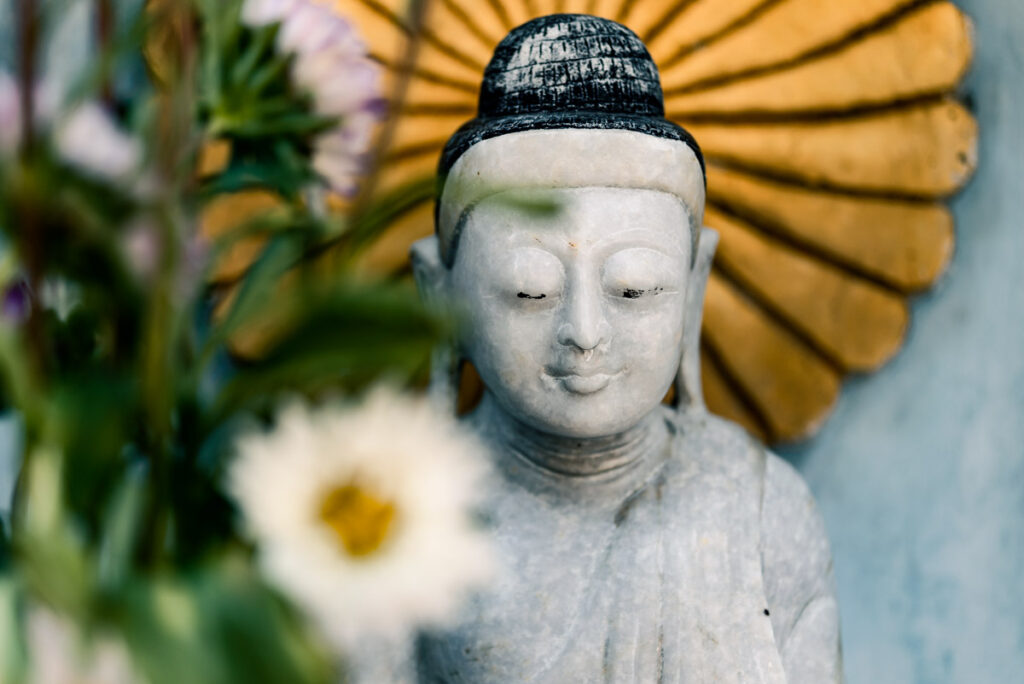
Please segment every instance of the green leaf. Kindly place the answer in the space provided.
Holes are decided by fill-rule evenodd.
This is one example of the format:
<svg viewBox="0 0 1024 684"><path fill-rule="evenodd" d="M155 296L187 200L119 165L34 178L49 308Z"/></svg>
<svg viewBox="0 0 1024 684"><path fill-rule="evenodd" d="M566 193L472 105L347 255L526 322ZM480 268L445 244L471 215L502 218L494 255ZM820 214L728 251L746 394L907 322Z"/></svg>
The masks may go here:
<svg viewBox="0 0 1024 684"><path fill-rule="evenodd" d="M239 138L270 138L282 136L290 136L306 138L328 131L338 125L338 118L308 113L300 110L296 106L295 111L288 111L281 113L273 113L263 118L258 118L259 111L255 112L258 117L219 122L214 128L213 134L221 136Z"/></svg>
<svg viewBox="0 0 1024 684"><path fill-rule="evenodd" d="M46 604L79 620L83 620L89 613L92 602L92 589L95 571L85 552L82 540L70 524L63 504L62 469L63 454L52 447L41 444L31 450L27 455L22 476L24 511L15 511L14 549L19 573L28 588Z"/></svg>
<svg viewBox="0 0 1024 684"><path fill-rule="evenodd" d="M130 573L143 517L146 491L146 480L142 468L131 468L124 475L109 501L99 546L98 569L98 582L101 589L108 591L114 591L126 581Z"/></svg>
<svg viewBox="0 0 1024 684"><path fill-rule="evenodd" d="M333 680L328 658L309 636L296 616L265 587L242 559L237 557L222 560L185 576L140 583L130 595L126 609L125 636L150 682L159 684L243 682L256 684L284 682L313 684Z"/></svg>
<svg viewBox="0 0 1024 684"><path fill-rule="evenodd" d="M436 175L426 175L409 182L382 196L374 202L353 221L342 238L348 250L354 253L366 246L379 236L395 221L409 211L434 199L437 186Z"/></svg>
<svg viewBox="0 0 1024 684"><path fill-rule="evenodd" d="M13 575L5 574L0 576L0 682L23 682L26 676L27 657L20 617L22 598L21 589Z"/></svg>
<svg viewBox="0 0 1024 684"><path fill-rule="evenodd" d="M383 376L406 381L427 366L432 349L450 330L451 322L440 319L426 309L413 289L404 285L355 283L348 282L322 289L295 287L284 302L279 299L274 303L290 314L291 325L266 352L261 361L242 368L224 387L218 400L217 414L228 415L244 406L270 401L281 392L316 392L328 389L358 389Z"/></svg>
<svg viewBox="0 0 1024 684"><path fill-rule="evenodd" d="M249 270L232 306L222 322L215 329L204 351L204 358L208 358L216 347L222 344L237 330L258 315L271 297L279 290L279 282L284 273L295 264L302 250L294 235L282 235L273 239L265 248L256 262Z"/></svg>

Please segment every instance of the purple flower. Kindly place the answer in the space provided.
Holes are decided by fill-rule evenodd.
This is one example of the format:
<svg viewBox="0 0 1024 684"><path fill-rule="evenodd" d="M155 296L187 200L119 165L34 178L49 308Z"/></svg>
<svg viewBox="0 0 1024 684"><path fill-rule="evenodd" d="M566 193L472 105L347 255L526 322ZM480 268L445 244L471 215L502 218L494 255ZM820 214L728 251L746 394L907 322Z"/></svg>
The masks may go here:
<svg viewBox="0 0 1024 684"><path fill-rule="evenodd" d="M0 316L12 324L18 324L27 319L31 308L31 299L29 287L24 280L17 280L3 291L2 300L0 304Z"/></svg>
<svg viewBox="0 0 1024 684"><path fill-rule="evenodd" d="M242 11L243 22L249 25L261 25L280 21L277 50L296 54L291 78L311 95L315 113L339 118L339 126L314 140L313 166L333 191L345 196L354 195L365 166L364 160L370 148L377 125L387 112L386 102L382 96L381 67L369 59L366 46L351 23L329 5L309 0L247 0Z"/></svg>

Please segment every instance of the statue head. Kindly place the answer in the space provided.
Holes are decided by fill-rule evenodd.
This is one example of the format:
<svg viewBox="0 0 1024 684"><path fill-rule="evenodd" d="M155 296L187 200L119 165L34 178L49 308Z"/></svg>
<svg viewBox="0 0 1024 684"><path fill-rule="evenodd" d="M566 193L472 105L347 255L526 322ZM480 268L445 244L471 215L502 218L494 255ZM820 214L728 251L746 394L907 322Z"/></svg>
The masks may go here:
<svg viewBox="0 0 1024 684"><path fill-rule="evenodd" d="M703 161L698 146L686 131L666 119L657 69L639 37L615 22L584 15L552 15L521 25L500 43L485 73L478 115L452 135L442 156L435 236L413 246L413 261L418 283L428 298L459 302L469 321L457 352L475 365L498 406L517 420L545 433L582 438L601 437L623 432L654 411L678 375L685 348L694 347L709 255L697 258L705 195Z"/></svg>

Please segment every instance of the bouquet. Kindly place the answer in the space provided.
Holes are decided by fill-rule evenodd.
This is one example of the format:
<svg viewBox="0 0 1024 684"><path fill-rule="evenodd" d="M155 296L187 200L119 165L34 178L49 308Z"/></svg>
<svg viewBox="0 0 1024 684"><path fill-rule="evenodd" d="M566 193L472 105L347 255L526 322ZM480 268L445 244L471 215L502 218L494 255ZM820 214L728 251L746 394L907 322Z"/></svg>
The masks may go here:
<svg viewBox="0 0 1024 684"><path fill-rule="evenodd" d="M485 470L482 446L421 395L433 346L452 335L453 319L423 306L405 277L372 277L359 263L367 245L406 211L434 193L434 178L417 179L382 197L376 192L379 141L401 96L401 83L389 89L351 21L314 0L159 0L128 10L98 0L96 52L73 84L54 84L40 68L37 52L55 4L25 0L18 9L17 70L0 74L0 406L18 437L0 456L18 467L11 501L0 501L0 682L311 682L400 678L415 632L451 621L466 593L487 580L493 564L471 511Z"/></svg>

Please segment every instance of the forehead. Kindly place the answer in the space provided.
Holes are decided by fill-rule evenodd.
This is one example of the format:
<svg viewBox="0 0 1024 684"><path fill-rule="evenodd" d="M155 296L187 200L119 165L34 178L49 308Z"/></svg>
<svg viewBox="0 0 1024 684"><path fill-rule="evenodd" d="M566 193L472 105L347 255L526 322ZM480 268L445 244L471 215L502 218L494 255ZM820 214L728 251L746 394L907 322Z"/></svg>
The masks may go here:
<svg viewBox="0 0 1024 684"><path fill-rule="evenodd" d="M673 195L658 190L605 187L585 187L503 192L492 195L478 203L466 217L460 238L470 249L499 249L524 243L544 247L564 244L572 248L596 247L604 244L635 243L682 255L687 252L690 239L689 214L681 200Z"/></svg>

